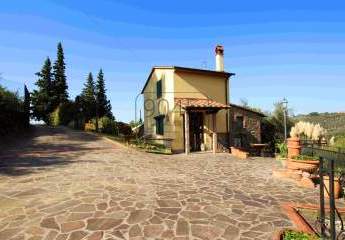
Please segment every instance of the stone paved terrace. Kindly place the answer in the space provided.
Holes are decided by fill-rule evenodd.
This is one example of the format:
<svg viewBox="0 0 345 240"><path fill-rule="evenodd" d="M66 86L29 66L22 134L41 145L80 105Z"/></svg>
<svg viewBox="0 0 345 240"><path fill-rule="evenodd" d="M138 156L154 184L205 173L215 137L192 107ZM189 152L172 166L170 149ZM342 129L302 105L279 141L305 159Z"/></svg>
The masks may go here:
<svg viewBox="0 0 345 240"><path fill-rule="evenodd" d="M316 190L303 189L290 182L272 178L272 168L276 167L277 162L273 159L258 158L247 160L236 159L225 153L214 155L208 153L185 155L159 155L139 152L86 133L77 132L61 128L55 129L44 127L37 127L33 138L26 141L19 141L15 147L1 153L0 158L0 240L42 239L55 240L100 239L240 239L270 239L275 229L293 225L281 211L279 204L288 201L295 201L299 203L315 203L317 196Z"/></svg>

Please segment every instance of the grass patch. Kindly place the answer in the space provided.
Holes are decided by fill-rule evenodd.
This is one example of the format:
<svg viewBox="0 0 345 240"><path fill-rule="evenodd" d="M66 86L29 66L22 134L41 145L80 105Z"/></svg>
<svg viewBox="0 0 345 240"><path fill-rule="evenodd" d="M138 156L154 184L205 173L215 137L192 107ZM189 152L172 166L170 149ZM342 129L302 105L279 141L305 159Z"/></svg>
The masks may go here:
<svg viewBox="0 0 345 240"><path fill-rule="evenodd" d="M137 149L142 150L146 152L158 154L164 154L168 155L172 154L172 152L171 148L168 148L161 144L151 142L147 142L141 139L131 138L130 139L120 136L116 136L105 134L101 134L103 135L110 139L114 140L122 144L129 144L127 145Z"/></svg>
<svg viewBox="0 0 345 240"><path fill-rule="evenodd" d="M317 156L303 155L300 155L292 157L294 160L307 160L318 161L319 159L319 157Z"/></svg>
<svg viewBox="0 0 345 240"><path fill-rule="evenodd" d="M315 235L313 235L297 231L289 230L285 232L284 231L283 240L319 240L320 238Z"/></svg>

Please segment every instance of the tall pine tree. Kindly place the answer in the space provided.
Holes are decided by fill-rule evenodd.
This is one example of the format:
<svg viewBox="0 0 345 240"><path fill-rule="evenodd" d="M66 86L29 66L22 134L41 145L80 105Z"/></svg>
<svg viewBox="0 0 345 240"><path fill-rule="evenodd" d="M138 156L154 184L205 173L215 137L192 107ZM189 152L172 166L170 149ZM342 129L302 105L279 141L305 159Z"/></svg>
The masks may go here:
<svg viewBox="0 0 345 240"><path fill-rule="evenodd" d="M88 76L80 97L81 99L81 104L83 109L83 113L86 121L90 120L91 119L96 116L96 98L95 85L91 71L88 75Z"/></svg>
<svg viewBox="0 0 345 240"><path fill-rule="evenodd" d="M61 42L59 42L57 48L57 58L54 64L53 69L54 80L53 83L53 107L55 108L60 104L66 102L68 99L68 91L67 93L68 88L67 83L65 71L65 61L63 49Z"/></svg>
<svg viewBox="0 0 345 240"><path fill-rule="evenodd" d="M31 99L32 103L33 116L38 120L42 120L48 124L49 124L49 114L53 111L52 100L52 75L51 70L52 72L51 62L48 56L45 61L41 71L37 73L38 78L35 84L39 89L33 91Z"/></svg>
<svg viewBox="0 0 345 240"><path fill-rule="evenodd" d="M114 118L111 111L111 105L109 100L107 100L105 84L104 75L102 69L100 69L97 77L96 90L96 96L98 107L98 113L99 117L107 116L108 117L112 119Z"/></svg>

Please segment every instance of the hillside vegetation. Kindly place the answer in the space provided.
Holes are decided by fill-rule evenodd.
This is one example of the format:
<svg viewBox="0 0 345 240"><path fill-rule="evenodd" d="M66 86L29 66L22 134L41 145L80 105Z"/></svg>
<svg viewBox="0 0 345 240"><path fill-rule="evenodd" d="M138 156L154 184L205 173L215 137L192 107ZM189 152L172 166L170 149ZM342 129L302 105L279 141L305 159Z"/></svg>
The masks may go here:
<svg viewBox="0 0 345 240"><path fill-rule="evenodd" d="M293 118L294 121L305 121L313 123L318 123L324 128L327 130L327 136L331 137L332 136L345 136L345 112L339 113L318 113L314 112L306 115L298 115Z"/></svg>

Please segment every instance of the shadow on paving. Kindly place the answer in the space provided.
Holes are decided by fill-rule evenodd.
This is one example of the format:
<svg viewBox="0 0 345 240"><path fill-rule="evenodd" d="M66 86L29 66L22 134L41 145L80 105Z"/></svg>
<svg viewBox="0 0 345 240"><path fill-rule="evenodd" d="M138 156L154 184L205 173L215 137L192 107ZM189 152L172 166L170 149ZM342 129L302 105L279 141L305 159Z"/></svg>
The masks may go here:
<svg viewBox="0 0 345 240"><path fill-rule="evenodd" d="M76 158L90 151L94 151L101 148L98 148L83 146L88 143L96 141L100 137L88 134L73 133L62 128L52 128L44 126L35 126L33 133L28 137L19 139L15 142L11 143L4 149L0 152L0 175L18 176L35 173L35 172L48 170L53 167L71 164L76 162ZM74 141L80 141L80 143L56 144L49 142L41 142L37 141L37 137L43 137L45 136L54 137L54 136ZM83 163L95 161L91 161L83 160Z"/></svg>

